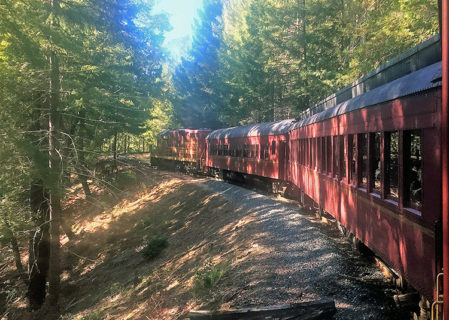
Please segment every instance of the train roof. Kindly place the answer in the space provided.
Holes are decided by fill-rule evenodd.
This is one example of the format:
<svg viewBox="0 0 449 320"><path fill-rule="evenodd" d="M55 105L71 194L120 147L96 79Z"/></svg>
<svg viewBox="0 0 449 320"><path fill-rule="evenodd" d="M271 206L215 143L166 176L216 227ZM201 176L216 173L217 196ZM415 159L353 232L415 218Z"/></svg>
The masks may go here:
<svg viewBox="0 0 449 320"><path fill-rule="evenodd" d="M247 137L258 136L263 136L284 134L290 131L291 125L297 120L293 119L284 120L275 122L270 122L258 124L251 124L242 126L220 129L211 132L207 137L208 140L212 139L229 138Z"/></svg>
<svg viewBox="0 0 449 320"><path fill-rule="evenodd" d="M441 85L442 66L440 61L388 83L374 89L351 99L338 104L319 113L313 115L305 119L296 121L291 127L291 130L311 124L323 121L349 112L392 100L409 95L424 91Z"/></svg>
<svg viewBox="0 0 449 320"><path fill-rule="evenodd" d="M157 136L161 136L167 133L182 132L195 132L193 133L200 132L208 132L212 131L212 129L202 128L200 129L166 129L159 133Z"/></svg>

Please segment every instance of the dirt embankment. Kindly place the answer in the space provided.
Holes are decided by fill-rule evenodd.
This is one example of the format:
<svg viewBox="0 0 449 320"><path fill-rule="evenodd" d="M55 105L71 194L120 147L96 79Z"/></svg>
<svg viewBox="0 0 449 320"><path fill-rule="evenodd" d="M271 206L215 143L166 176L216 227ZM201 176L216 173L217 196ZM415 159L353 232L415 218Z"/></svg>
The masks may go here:
<svg viewBox="0 0 449 320"><path fill-rule="evenodd" d="M147 169L139 178L140 182L126 192L122 200L106 195L97 194L95 199L88 202L74 197L67 212L72 212L75 240L63 239L62 311L64 319L176 319L194 308L225 308L307 301L327 297L335 298L338 310L336 319L388 319L390 307L383 296L381 274L370 263L353 255L348 244L331 231L323 229L301 214L298 205L284 202L238 187L209 179ZM142 253L148 240L156 236L165 236L169 244L156 258L148 259ZM23 301L17 300L9 316L19 315L24 306Z"/></svg>

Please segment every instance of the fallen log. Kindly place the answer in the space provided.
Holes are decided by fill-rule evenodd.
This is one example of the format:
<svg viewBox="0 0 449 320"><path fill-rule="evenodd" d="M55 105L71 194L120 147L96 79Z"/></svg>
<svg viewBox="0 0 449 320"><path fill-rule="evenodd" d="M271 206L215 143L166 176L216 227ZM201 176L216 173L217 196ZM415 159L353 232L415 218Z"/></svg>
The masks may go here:
<svg viewBox="0 0 449 320"><path fill-rule="evenodd" d="M253 319L263 319L268 320L272 319L281 320L325 320L332 319L332 317L336 311L334 301L330 299L323 299L325 300L302 303L287 304L261 307L237 309L221 311L198 310L189 312L185 319L198 320L212 319L217 320L233 320L242 319L246 320Z"/></svg>

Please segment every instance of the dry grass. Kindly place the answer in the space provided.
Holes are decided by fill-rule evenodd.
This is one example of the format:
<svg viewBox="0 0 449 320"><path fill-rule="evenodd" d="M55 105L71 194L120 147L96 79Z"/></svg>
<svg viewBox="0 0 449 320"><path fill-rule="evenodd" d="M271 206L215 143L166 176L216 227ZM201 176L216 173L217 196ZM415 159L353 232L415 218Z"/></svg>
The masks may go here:
<svg viewBox="0 0 449 320"><path fill-rule="evenodd" d="M226 297L211 288L220 285L235 262L243 262L249 249L254 250L250 243L239 235L243 226L249 224L252 219L234 211L234 207L221 197L200 186L203 179L146 169L146 174L132 186L128 186L119 199L98 188L94 190L94 197L87 201L81 194L81 186L73 186L64 211L72 218L72 229L76 236L71 241L62 236L63 250L63 270L61 288L61 311L64 319L176 319L190 310L202 306L217 307L225 303ZM144 257L141 251L152 237L162 234L168 236L168 245L159 256L149 260ZM6 319L23 318L25 301L23 297L16 303L14 316ZM199 274L204 278L210 277L212 286L196 290Z"/></svg>

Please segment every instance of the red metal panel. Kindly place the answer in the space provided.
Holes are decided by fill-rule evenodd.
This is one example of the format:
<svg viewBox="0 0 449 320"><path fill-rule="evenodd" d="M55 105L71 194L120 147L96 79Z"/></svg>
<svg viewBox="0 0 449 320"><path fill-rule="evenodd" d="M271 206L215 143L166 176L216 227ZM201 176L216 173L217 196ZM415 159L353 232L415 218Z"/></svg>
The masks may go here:
<svg viewBox="0 0 449 320"><path fill-rule="evenodd" d="M242 137L222 140L222 141L213 140L208 143L220 143L240 145L250 144L255 145L269 145L269 159L265 160L260 157L258 158L236 157L216 155L208 155L207 166L219 169L232 171L247 174L256 175L273 179L285 179L285 169L283 169L286 164L285 151L285 144L288 140L286 135L278 135L274 136L264 136ZM275 154L272 154L271 149L273 141L275 142Z"/></svg>
<svg viewBox="0 0 449 320"><path fill-rule="evenodd" d="M168 131L164 134L165 138L159 136L157 146L153 153L153 157L185 162L205 163L206 155L206 136L212 131L208 129L193 130L189 129L180 129L178 130L172 130Z"/></svg>
<svg viewBox="0 0 449 320"><path fill-rule="evenodd" d="M438 144L439 140L438 117L440 89L436 88L421 94L406 97L349 113L323 122L296 129L291 134L292 143L300 143L296 139L312 138L323 135L343 135L370 132L423 129L423 147L424 159L423 168L424 206L421 213L406 208L402 208L394 201L382 199L381 195L371 194L364 190L318 170L313 170L293 161L289 166L293 183L338 220L409 281L417 289L430 300L433 296L434 259L435 245L433 223L438 218L440 210L439 205L442 193L438 192L439 184L438 173L441 167ZM299 156L291 156L298 162Z"/></svg>
<svg viewBox="0 0 449 320"><path fill-rule="evenodd" d="M443 228L443 256L444 278L443 282L444 292L444 318L449 320L449 167L449 112L449 60L449 5L448 0L442 0L441 28L442 50L442 108L441 131L442 173L442 206Z"/></svg>

